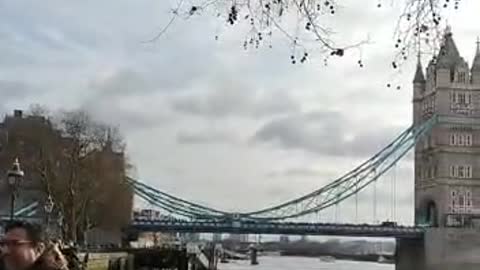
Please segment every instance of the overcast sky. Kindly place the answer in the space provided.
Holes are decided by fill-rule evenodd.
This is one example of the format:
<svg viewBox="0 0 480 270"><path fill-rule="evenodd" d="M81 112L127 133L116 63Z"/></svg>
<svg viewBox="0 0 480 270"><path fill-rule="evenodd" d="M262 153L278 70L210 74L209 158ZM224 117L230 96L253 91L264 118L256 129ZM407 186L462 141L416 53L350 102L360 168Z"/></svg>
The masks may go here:
<svg viewBox="0 0 480 270"><path fill-rule="evenodd" d="M232 29L208 16L177 21L157 43L146 44L141 42L150 38L169 21L169 1L141 0L29 1L0 2L0 111L7 114L16 108L25 109L32 103L44 104L53 109L86 108L97 118L119 126L128 143L128 156L137 169L136 177L163 190L193 201L232 211L253 210L290 199L324 185L369 157L411 124L411 83L415 61L408 62L401 71L394 73L390 68L394 44L392 35L395 24L395 6L385 5L380 9L376 8L377 1L346 1L335 20L340 30L339 39L348 41L369 36L372 42L361 50L364 68L358 68L359 51L352 51L342 58L332 58L326 68L318 54L302 65L292 65L289 60L290 49L280 36L273 39L274 48L244 51L242 27ZM413 221L413 186L412 159L407 159L379 183L379 219L391 218L391 179L396 178L398 188L396 218L405 223ZM456 42L463 56L470 62L473 58L476 36L480 34L480 27L476 27L474 11L480 10L480 1L462 1L459 11L449 17ZM360 195L359 222L372 221L372 189ZM355 219L353 202L339 207L338 221L351 221ZM401 90L389 89L384 86L389 82L402 85ZM320 218L333 220L333 211L329 211Z"/></svg>

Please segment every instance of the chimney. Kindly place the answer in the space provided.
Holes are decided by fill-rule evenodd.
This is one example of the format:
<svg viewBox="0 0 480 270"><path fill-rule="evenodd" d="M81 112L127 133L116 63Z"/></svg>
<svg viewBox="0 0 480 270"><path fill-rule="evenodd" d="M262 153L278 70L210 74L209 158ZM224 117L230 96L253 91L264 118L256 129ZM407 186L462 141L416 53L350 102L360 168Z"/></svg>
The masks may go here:
<svg viewBox="0 0 480 270"><path fill-rule="evenodd" d="M22 118L23 116L23 111L21 110L14 110L14 117L17 118Z"/></svg>

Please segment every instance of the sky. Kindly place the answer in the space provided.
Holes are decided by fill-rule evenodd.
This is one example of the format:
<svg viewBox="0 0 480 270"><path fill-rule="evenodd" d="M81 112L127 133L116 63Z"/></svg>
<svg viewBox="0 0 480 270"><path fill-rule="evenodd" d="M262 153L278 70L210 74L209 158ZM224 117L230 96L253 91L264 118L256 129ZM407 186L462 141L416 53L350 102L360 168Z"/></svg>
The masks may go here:
<svg viewBox="0 0 480 270"><path fill-rule="evenodd" d="M371 156L411 124L412 81L415 64L414 59L404 64L399 72L390 68L394 50L393 32L398 14L398 1L392 5L389 0L379 9L376 1L346 0L332 24L338 31L338 41L347 42L369 37L370 42L358 50L348 51L344 58L331 58L325 67L322 56L313 54L306 63L293 65L289 61L291 49L282 37L274 36L271 50L267 45L257 50L243 50L244 27L233 28L209 15L176 20L164 35L153 43L142 42L153 37L170 19L169 11L176 1L130 0L76 1L67 3L59 0L32 1L0 1L0 113L11 113L13 109L26 109L33 103L42 104L52 109L86 109L97 119L119 127L126 140L128 157L136 168L133 176L162 190L192 201L228 211L255 210L291 199L325 185ZM410 157L401 162L377 184L377 220L394 219L405 225L413 222L413 161ZM458 11L449 13L448 22L452 27L457 46L468 63L473 59L476 38L480 33L480 27L476 27L474 11L480 9L480 1L462 1ZM357 214L352 199L338 207L336 222L371 222L373 218L372 188L358 195L359 207ZM317 217L322 221L333 221L336 212L333 208ZM396 183L395 211L392 210L392 183ZM400 85L400 90L385 87L388 82ZM359 68L357 62L360 56L365 67Z"/></svg>

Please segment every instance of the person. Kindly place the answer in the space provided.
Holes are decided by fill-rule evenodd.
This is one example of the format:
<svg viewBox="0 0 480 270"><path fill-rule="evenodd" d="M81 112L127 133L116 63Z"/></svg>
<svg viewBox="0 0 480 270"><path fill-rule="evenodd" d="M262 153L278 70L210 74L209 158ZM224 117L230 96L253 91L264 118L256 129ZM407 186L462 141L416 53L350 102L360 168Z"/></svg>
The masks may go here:
<svg viewBox="0 0 480 270"><path fill-rule="evenodd" d="M58 245L54 243L48 243L45 249L42 254L33 265L29 270L67 270L69 269L67 260L60 249Z"/></svg>
<svg viewBox="0 0 480 270"><path fill-rule="evenodd" d="M0 240L0 251L5 270L68 270L66 261L56 245L50 243L46 243L44 233L40 225L35 224L23 221L13 221L5 227L5 234L2 240Z"/></svg>

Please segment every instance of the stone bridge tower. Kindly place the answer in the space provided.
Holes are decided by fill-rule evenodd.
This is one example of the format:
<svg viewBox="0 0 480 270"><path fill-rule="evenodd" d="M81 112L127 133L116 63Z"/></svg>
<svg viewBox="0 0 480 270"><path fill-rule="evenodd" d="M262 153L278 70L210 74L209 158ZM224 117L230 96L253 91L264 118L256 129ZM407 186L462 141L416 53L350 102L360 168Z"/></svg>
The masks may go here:
<svg viewBox="0 0 480 270"><path fill-rule="evenodd" d="M415 224L428 224L439 227L452 226L459 227L480 226L480 46L478 40L476 54L471 68L460 55L453 38L451 31L448 27L445 32L439 53L428 64L425 76L419 57L416 71L413 82L413 122L418 125L436 113L439 120L430 134L422 139L415 147Z"/></svg>

